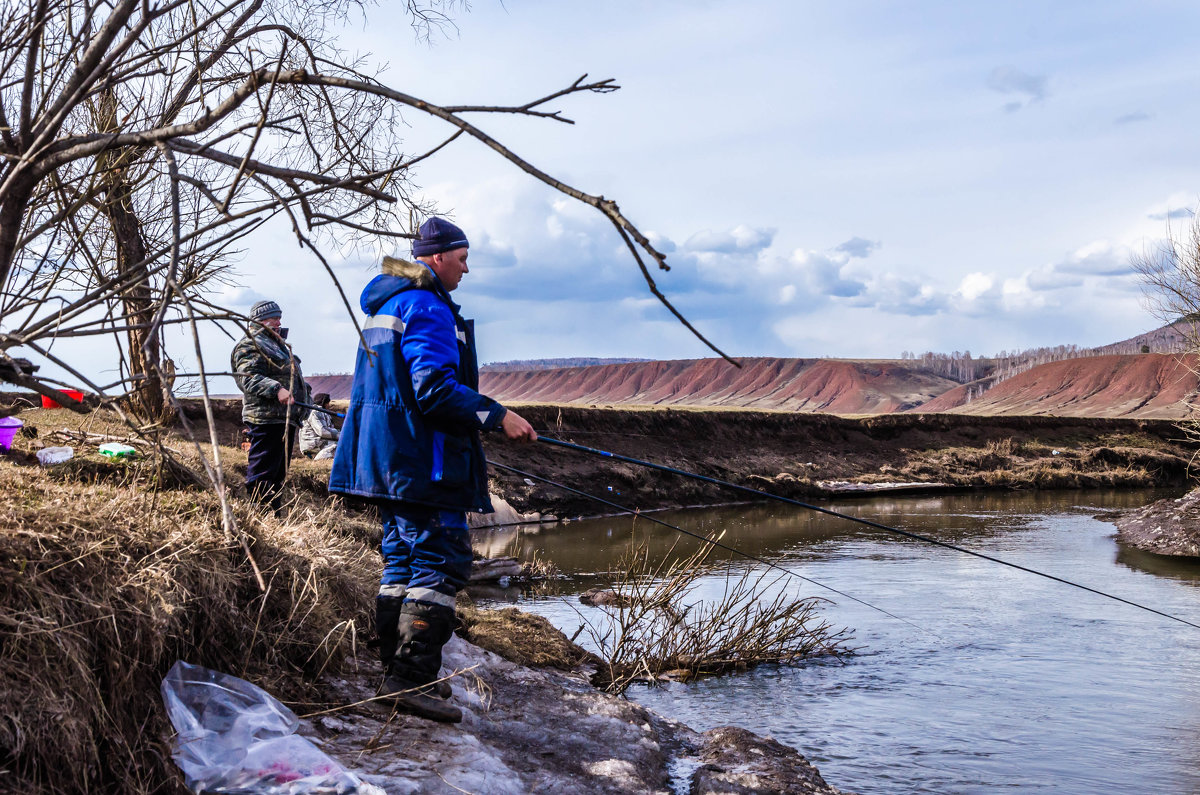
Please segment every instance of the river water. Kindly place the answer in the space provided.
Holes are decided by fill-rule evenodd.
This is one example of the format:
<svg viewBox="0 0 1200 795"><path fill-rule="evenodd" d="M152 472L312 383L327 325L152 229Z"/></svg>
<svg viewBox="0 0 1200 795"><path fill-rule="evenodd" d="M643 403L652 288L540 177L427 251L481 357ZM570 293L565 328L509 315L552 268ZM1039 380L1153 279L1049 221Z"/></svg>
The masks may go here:
<svg viewBox="0 0 1200 795"><path fill-rule="evenodd" d="M794 666L773 666L686 684L631 688L629 697L700 730L734 723L799 749L834 786L860 793L990 793L1000 791L1072 793L1197 793L1200 785L1200 630L1044 578L842 520L795 509L741 506L655 515L697 533L726 528L725 543L789 568L900 617L903 621L790 577L780 586L795 594L832 597L820 614L836 626L853 630L854 656ZM996 495L894 498L827 504L832 509L920 533L1084 584L1200 623L1200 566L1121 549L1107 517L1164 495L1147 492L1045 492ZM665 556L678 534L646 522L614 517L538 529L501 530L477 537L477 549L485 554L548 558L570 577L555 593L519 596L522 608L546 616L570 636L584 620L602 626L603 610L579 605L577 593L608 581L606 574L636 541ZM775 577L758 563L712 561L692 599L719 599L730 567Z"/></svg>

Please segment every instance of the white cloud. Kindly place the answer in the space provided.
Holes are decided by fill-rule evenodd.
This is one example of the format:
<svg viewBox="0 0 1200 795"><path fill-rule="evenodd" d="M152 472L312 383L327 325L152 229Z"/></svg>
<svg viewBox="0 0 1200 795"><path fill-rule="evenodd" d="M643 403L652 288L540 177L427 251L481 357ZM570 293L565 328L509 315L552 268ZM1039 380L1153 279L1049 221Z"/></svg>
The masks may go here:
<svg viewBox="0 0 1200 795"><path fill-rule="evenodd" d="M683 245L683 249L698 253L731 254L735 253L746 254L757 254L770 246L776 233L775 229L759 229L741 225L727 231L703 230L692 235Z"/></svg>
<svg viewBox="0 0 1200 795"><path fill-rule="evenodd" d="M974 301L994 290L994 280L992 276L981 273L972 273L964 277L955 294L967 301Z"/></svg>

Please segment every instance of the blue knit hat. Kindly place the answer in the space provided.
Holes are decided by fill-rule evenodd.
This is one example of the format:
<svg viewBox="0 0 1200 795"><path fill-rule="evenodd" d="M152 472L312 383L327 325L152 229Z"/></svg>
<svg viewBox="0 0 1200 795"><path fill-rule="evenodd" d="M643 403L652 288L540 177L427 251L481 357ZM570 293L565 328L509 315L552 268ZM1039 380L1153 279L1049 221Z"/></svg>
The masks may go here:
<svg viewBox="0 0 1200 795"><path fill-rule="evenodd" d="M457 226L450 222L438 217L432 217L423 223L419 229L420 238L414 241L412 251L414 257L429 256L459 248L470 247L464 232Z"/></svg>
<svg viewBox="0 0 1200 795"><path fill-rule="evenodd" d="M276 302L269 300L263 300L254 304L250 310L249 317L252 321L260 322L267 319L282 317L282 310Z"/></svg>

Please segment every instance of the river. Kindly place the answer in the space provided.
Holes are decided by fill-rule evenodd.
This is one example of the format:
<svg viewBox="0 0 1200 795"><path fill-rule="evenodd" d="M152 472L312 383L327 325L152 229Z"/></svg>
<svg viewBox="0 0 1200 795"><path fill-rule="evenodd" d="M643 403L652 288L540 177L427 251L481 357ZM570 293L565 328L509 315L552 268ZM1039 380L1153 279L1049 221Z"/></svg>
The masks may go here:
<svg viewBox="0 0 1200 795"><path fill-rule="evenodd" d="M856 655L795 666L764 666L748 672L658 687L634 686L628 696L699 730L734 723L800 749L833 786L860 793L990 793L1002 790L1065 793L1200 793L1200 630L1028 573L839 519L788 508L738 506L655 515L697 533L726 528L724 542L868 602L904 621L793 578L781 585L794 594L831 597L820 614L836 626L852 629ZM1163 495L1146 492L1033 492L1008 494L872 499L823 506L919 533L1084 584L1200 623L1200 564L1162 559L1120 548L1106 517ZM604 612L579 605L577 593L608 581L605 575L637 539L658 556L666 554L678 534L647 522L614 517L552 527L499 530L477 536L476 548L485 554L548 558L570 577L552 593L520 595L520 607L546 616L570 636L585 618L600 627ZM725 566L715 566L701 581L694 599L717 598L725 582ZM761 564L731 561L733 569L762 569Z"/></svg>

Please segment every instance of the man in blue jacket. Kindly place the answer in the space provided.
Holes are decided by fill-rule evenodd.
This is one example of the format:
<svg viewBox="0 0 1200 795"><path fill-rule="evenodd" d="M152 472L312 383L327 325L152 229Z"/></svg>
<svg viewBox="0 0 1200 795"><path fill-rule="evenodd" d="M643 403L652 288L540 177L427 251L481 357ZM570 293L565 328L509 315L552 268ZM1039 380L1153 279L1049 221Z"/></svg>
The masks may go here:
<svg viewBox="0 0 1200 795"><path fill-rule="evenodd" d="M385 256L382 271L363 291L360 304L367 316L357 357L352 392L330 478L330 491L372 498L379 506L382 520L384 568L376 604L376 623L385 677L380 693L391 696L398 707L430 719L458 723L462 711L446 702L450 689L432 684L439 678L442 647L454 633L456 593L469 579L472 556L465 511L492 512L480 432L500 428L510 440L535 441L536 433L525 419L478 392L478 371L472 324L464 320L449 295L467 272L468 241L461 229L441 218L431 218L422 225L413 247L414 263Z"/></svg>

